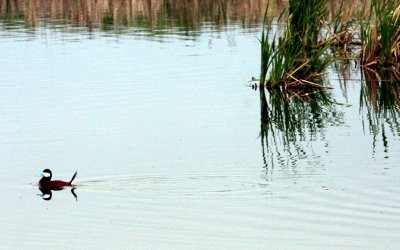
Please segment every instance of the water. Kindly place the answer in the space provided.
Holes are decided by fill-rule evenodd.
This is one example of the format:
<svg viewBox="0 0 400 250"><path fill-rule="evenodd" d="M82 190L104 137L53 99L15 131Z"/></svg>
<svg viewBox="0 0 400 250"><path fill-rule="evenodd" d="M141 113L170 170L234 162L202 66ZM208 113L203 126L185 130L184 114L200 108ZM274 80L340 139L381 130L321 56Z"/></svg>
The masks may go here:
<svg viewBox="0 0 400 250"><path fill-rule="evenodd" d="M355 67L350 67L346 84L333 66L327 79L333 88L327 91L326 98L318 99L319 109L308 103L292 103L286 107L274 93L266 93L266 102L271 111L285 108L298 119L289 119L289 125L262 122L260 94L247 86L247 82L259 73L259 34L264 2L242 1L232 2L196 1L197 7L183 8L187 1L177 1L168 8L161 3L134 1L128 7L125 1L97 2L94 9L88 2L61 1L50 8L48 1L12 1L0 1L0 105L0 147L2 195L3 204L0 208L0 248L185 248L288 248L311 249L326 248L397 249L399 244L400 212L398 103L384 106L384 100L373 96L375 85L361 81L361 71ZM44 168L51 168L55 179L69 180L76 169L76 200L69 189L53 192L49 201L43 200L37 186L38 176ZM379 87L377 97L387 96L396 101L397 88ZM273 116L285 119L282 112L276 111ZM28 2L33 6L22 8ZM270 135L273 128L275 139Z"/></svg>

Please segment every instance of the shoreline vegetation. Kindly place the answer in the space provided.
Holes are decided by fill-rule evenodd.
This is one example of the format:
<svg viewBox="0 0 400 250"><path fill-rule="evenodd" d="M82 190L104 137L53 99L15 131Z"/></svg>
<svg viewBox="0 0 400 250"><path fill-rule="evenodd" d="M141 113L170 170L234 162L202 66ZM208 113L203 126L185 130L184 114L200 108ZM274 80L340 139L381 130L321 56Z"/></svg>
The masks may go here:
<svg viewBox="0 0 400 250"><path fill-rule="evenodd" d="M328 11L329 0L312 0L304 1L288 0L288 7L283 10L278 18L269 16L270 11L274 6L268 3L265 13L260 41L261 47L261 67L259 83L260 88L280 87L284 89L292 91L294 96L308 95L310 89L323 89L331 87L324 85L324 77L327 67L338 62L347 64L354 60L361 67L366 80L377 80L400 81L400 0L373 0L364 2L358 12L351 12L345 6L349 2L342 0L337 11ZM279 23L285 24L284 31L277 31L274 27Z"/></svg>

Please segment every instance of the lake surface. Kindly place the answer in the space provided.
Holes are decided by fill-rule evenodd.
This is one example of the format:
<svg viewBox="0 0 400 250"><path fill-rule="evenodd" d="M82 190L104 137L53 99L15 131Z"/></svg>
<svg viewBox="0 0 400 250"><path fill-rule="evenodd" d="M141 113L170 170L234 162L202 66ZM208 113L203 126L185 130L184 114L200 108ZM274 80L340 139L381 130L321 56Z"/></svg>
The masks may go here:
<svg viewBox="0 0 400 250"><path fill-rule="evenodd" d="M324 98L316 98L310 102L283 101L278 94L266 91L265 101L249 85L250 78L259 76L260 47L258 40L263 12L267 1L90 1L0 0L0 152L1 166L0 247L8 249L31 248L136 248L169 249L183 248L238 249L398 249L400 242L400 148L399 83L365 81L359 68L351 64L345 74L333 66L326 80L333 89L324 91ZM55 179L69 180L77 169L79 175L75 178L77 201L69 189L52 192L51 200L43 200L37 185L41 171L50 167ZM273 121L265 122L265 111L274 117Z"/></svg>

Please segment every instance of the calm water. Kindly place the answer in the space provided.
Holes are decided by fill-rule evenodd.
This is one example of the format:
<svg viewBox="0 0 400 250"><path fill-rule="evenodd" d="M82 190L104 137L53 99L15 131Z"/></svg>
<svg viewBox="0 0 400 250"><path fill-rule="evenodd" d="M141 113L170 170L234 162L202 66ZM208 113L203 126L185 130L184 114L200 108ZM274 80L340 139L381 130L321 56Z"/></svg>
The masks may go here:
<svg viewBox="0 0 400 250"><path fill-rule="evenodd" d="M334 88L314 98L314 102L284 101L279 93L266 93L265 100L247 85L251 77L259 74L259 44L257 38L266 1L129 1L88 1L0 0L0 152L1 166L0 247L5 249L24 248L198 248L252 249L256 248L317 249L397 249L400 244L400 169L399 86L395 83L364 82L359 69L351 65L345 75L352 80L344 82L337 68L332 67L326 81ZM77 202L69 189L53 192L50 201L42 200L37 186L38 176L44 168L52 169L54 178L68 180L77 169L76 188Z"/></svg>

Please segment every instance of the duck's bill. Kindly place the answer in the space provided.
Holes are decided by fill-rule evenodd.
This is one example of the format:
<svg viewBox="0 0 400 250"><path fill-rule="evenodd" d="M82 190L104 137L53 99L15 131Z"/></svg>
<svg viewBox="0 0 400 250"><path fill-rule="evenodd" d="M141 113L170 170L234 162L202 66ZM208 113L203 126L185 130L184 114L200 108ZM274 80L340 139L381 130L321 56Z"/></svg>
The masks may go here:
<svg viewBox="0 0 400 250"><path fill-rule="evenodd" d="M50 177L50 174L48 173L43 173L39 174L39 177Z"/></svg>

